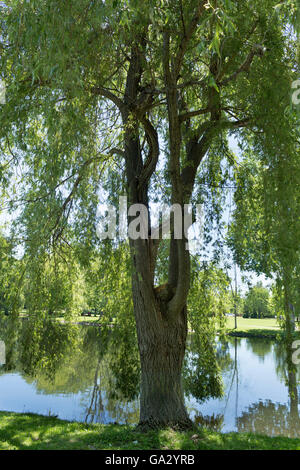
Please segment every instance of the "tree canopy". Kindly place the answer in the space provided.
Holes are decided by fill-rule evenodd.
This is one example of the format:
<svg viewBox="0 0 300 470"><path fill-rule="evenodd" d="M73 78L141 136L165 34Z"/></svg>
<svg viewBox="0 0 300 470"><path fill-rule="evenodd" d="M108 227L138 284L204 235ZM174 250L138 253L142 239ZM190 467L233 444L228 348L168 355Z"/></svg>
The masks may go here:
<svg viewBox="0 0 300 470"><path fill-rule="evenodd" d="M220 237L213 241L213 227L221 232L227 185L237 185L235 222L232 238L236 257L241 261L246 250L246 263L263 272L278 272L285 285L286 303L290 297L292 271L299 257L295 244L298 239L298 149L297 112L291 105L291 85L299 73L297 50L297 2L266 0L261 2L221 0L171 0L108 0L104 1L78 0L70 2L35 0L29 2L8 0L1 6L0 29L0 75L6 83L6 103L2 105L0 117L1 175L2 204L15 216L11 231L14 239L23 246L25 262L31 276L56 260L68 264L70 283L76 276L77 262L86 267L93 261L98 244L95 227L99 196L116 205L120 195L127 195L129 205L143 204L151 217L151 204L156 201L179 205L181 209L190 202L203 204L205 208L205 225L203 247L195 254L203 256L211 243L217 254L223 245ZM184 406L181 385L181 375L187 335L187 301L193 280L186 232L180 239L175 236L173 217L169 244L148 236L129 240L132 297L141 365L141 427L159 427L172 424L187 427L191 425ZM107 243L113 254L120 253L120 263L125 264L120 239ZM234 137L241 150L241 156L235 156L230 143ZM259 250L251 238L254 226L258 228ZM111 288L122 288L122 275L117 282L111 281ZM166 281L158 286L157 281L162 279L162 267ZM219 277L218 270L209 279ZM134 218L129 212L128 222ZM209 281L205 276L199 282Z"/></svg>

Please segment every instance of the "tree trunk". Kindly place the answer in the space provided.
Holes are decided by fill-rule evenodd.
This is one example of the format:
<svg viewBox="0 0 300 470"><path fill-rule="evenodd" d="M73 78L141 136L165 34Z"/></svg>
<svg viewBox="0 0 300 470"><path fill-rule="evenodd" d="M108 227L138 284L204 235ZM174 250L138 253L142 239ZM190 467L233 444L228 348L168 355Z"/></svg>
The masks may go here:
<svg viewBox="0 0 300 470"><path fill-rule="evenodd" d="M189 418L185 407L181 376L186 344L187 330L187 323L186 308L175 321L171 321L166 318L166 313L163 302L157 302L153 296L147 294L140 284L134 283L133 288L135 313L139 347L141 366L140 417L139 428L143 430L170 427L174 427L178 429L185 429L192 428L193 424Z"/></svg>
<svg viewBox="0 0 300 470"><path fill-rule="evenodd" d="M172 263L172 273L171 280L162 291L154 288L156 242L148 238L130 239L130 246L132 261L132 279L133 299L141 366L140 420L139 427L144 430L169 426L182 429L191 428L192 424L185 409L181 380L181 374L186 345L187 327L186 302L189 284L189 255L185 250L185 240L178 240L171 251L177 261ZM157 133L143 116L144 129L149 148L148 158L143 162L141 148L139 122L132 119L133 104L137 103L142 72L142 60L146 43L141 39L141 43L133 46L127 79L122 116L124 127L124 151L126 166L127 188L128 201L130 205L141 204L148 209L148 229L150 225L148 182L155 168L159 152L158 137ZM181 198L172 198L172 202L182 202ZM181 150L176 137L176 150ZM128 224L133 218L128 216ZM180 132L178 121L176 129ZM150 174L148 159L150 159Z"/></svg>
<svg viewBox="0 0 300 470"><path fill-rule="evenodd" d="M140 412L139 428L143 430L170 427L181 429L192 428L193 424L189 418L185 407L181 376L186 345L187 331L187 312L185 307L177 317L168 318L167 305L172 295L172 290L168 284L154 288L150 272L149 249L148 241L139 239L135 241L131 240L131 252L133 260L132 283L133 299L141 367Z"/></svg>

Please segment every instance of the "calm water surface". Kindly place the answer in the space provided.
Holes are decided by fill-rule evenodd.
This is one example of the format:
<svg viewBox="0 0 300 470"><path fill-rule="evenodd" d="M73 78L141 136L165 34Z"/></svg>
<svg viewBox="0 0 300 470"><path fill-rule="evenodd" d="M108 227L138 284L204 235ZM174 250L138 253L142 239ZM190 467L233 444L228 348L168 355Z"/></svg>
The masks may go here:
<svg viewBox="0 0 300 470"><path fill-rule="evenodd" d="M90 333L93 327L88 327L89 334L85 340L85 347L79 352L74 348L58 355L53 364L48 362L46 349L32 352L29 345L20 352L19 343L25 340L21 337L9 344L7 353L8 359L5 365L0 366L0 410L20 412L31 412L47 415L55 415L62 419L92 422L110 423L114 422L135 424L138 419L138 397L136 393L137 368L131 351L126 356L126 346L118 360L119 353L114 344L107 352L99 350L99 337ZM299 403L299 391L300 367L296 372L288 374L282 346L270 340L243 338L245 339L229 338L226 342L218 345L225 388L225 393L222 399L210 399L202 403L187 392L186 404L191 417L200 424L204 422L211 427L225 432L234 431L248 431L274 435L300 436ZM38 353L43 356L42 361L32 370L32 365ZM50 369L45 373L44 368Z"/></svg>

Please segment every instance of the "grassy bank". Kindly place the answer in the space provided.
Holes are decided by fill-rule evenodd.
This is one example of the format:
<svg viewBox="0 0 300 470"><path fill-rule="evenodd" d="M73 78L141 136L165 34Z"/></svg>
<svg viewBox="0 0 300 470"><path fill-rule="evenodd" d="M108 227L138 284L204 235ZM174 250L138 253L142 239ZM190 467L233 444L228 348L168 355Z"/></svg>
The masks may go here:
<svg viewBox="0 0 300 470"><path fill-rule="evenodd" d="M183 433L167 430L142 434L134 431L130 426L108 425L88 425L80 423L73 423L59 420L55 418L37 415L0 412L0 450L83 450L101 450L164 450L168 449L191 450L247 450L262 449L266 450L283 449L300 450L300 439L291 439L284 437L277 437L273 438L251 434L241 434L235 433L223 434L205 430Z"/></svg>
<svg viewBox="0 0 300 470"><path fill-rule="evenodd" d="M237 327L238 328L234 329L234 317L227 317L227 331L230 336L243 337L270 338L268 339L279 339L282 337L283 333L278 324L276 319L250 319L239 317L237 319ZM296 331L296 336L300 336L300 331Z"/></svg>
<svg viewBox="0 0 300 470"><path fill-rule="evenodd" d="M230 336L242 338L252 337L253 338L265 338L275 340L279 340L283 337L283 332L273 330L257 329L258 328L251 330L237 330L239 329L227 331L229 336Z"/></svg>
<svg viewBox="0 0 300 470"><path fill-rule="evenodd" d="M237 331L247 331L255 329L264 330L280 331L280 328L275 318L261 319L253 319L238 317L237 320ZM226 322L227 324L227 328L231 330L234 328L234 317L228 317Z"/></svg>

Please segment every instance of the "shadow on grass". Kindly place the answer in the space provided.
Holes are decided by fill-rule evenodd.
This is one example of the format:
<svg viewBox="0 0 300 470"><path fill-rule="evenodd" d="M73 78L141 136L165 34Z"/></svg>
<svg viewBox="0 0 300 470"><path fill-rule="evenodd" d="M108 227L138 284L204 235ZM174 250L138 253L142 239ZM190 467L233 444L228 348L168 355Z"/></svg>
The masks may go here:
<svg viewBox="0 0 300 470"><path fill-rule="evenodd" d="M95 424L89 425L83 423L67 422L54 418L31 414L21 414L0 412L0 449L33 450L152 450L176 449L181 450L237 450L262 449L266 450L275 449L300 449L300 439L291 439L284 437L273 438L251 434L241 434L235 433L223 434L206 430L181 433L170 429L145 433L139 433L129 426Z"/></svg>

